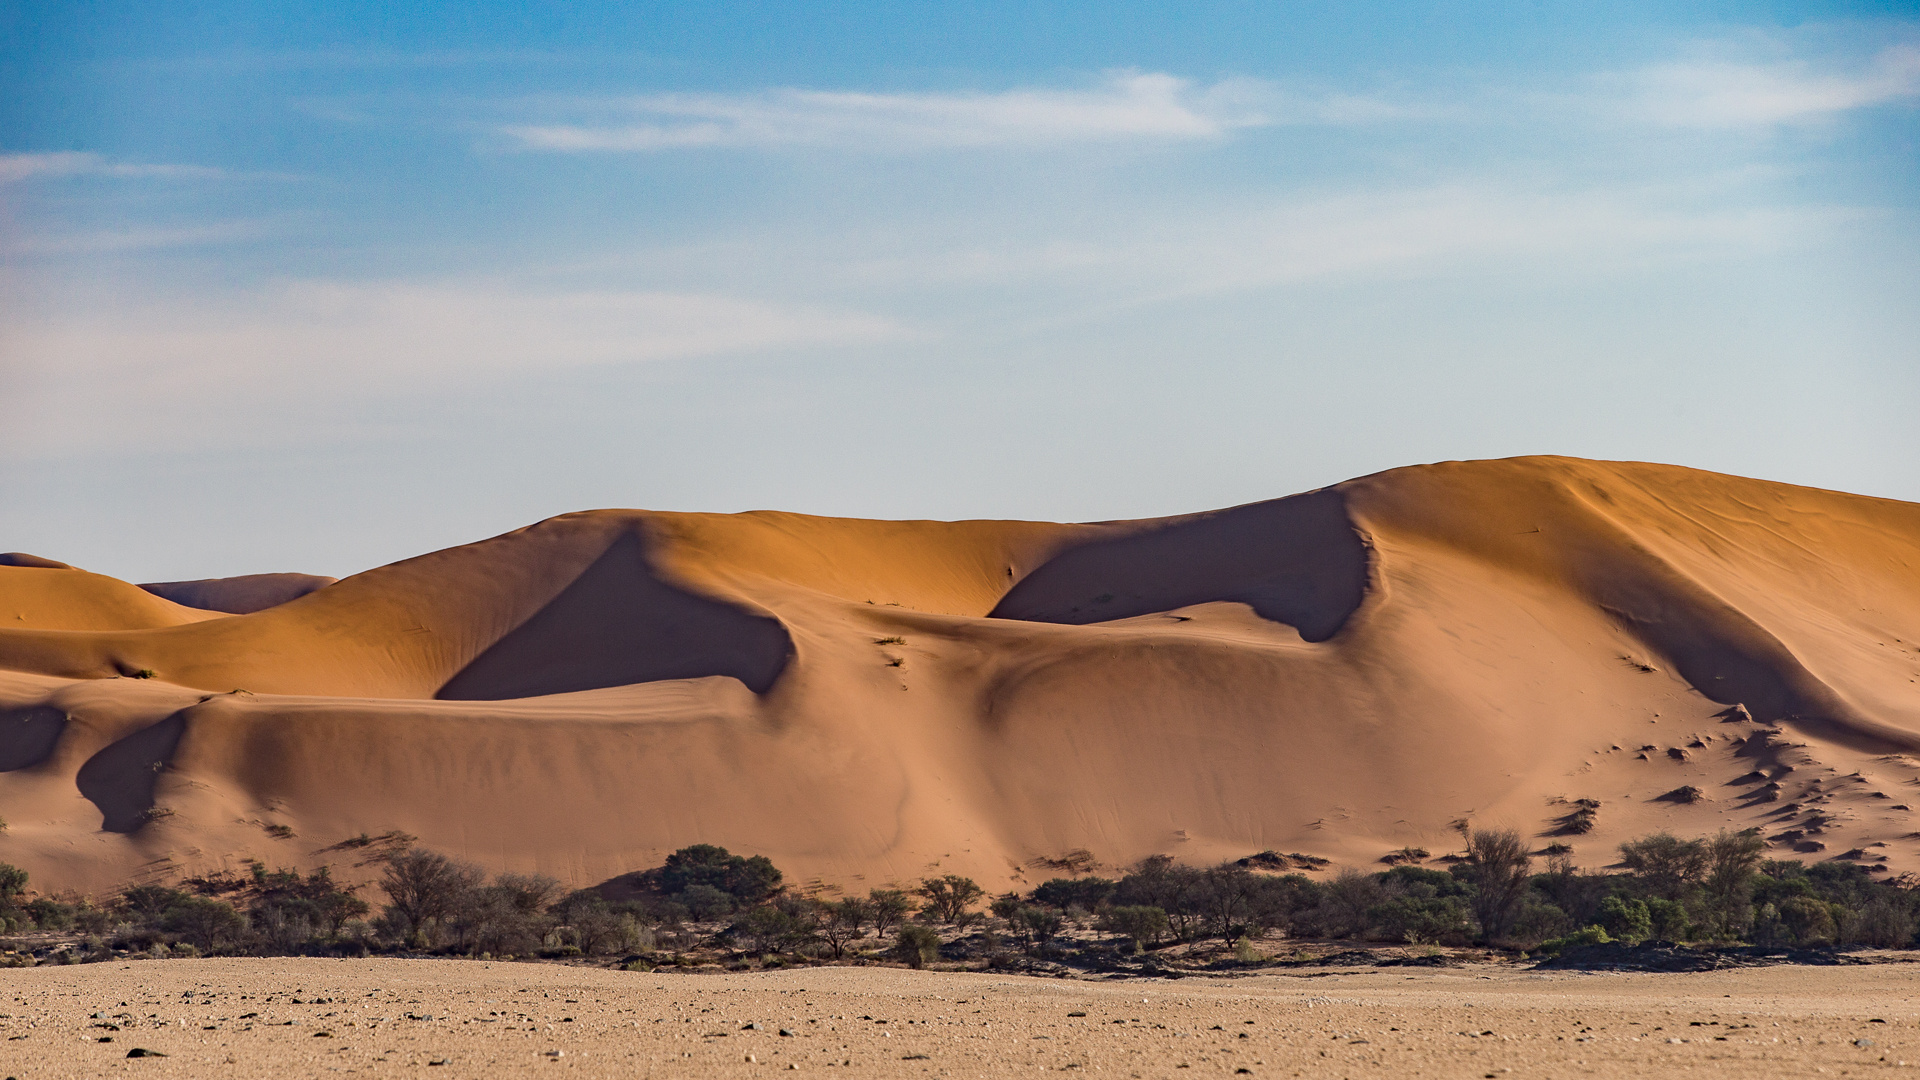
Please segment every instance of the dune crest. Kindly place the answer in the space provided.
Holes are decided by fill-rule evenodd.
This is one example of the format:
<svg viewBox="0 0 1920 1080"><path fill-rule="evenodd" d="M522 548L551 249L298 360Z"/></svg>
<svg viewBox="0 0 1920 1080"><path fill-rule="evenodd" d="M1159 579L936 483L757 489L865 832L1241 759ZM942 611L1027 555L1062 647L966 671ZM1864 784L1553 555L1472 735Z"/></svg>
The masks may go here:
<svg viewBox="0 0 1920 1080"><path fill-rule="evenodd" d="M0 855L51 884L100 888L131 875L199 871L256 856L286 866L335 861L341 839L396 830L497 868L538 869L583 885L614 877L695 841L766 854L801 877L854 886L959 871L997 888L1054 875L1047 862L1081 850L1109 868L1161 851L1196 862L1277 848L1363 865L1406 845L1445 851L1455 819L1510 824L1598 865L1618 841L1647 831L1761 827L1777 833L1817 806L1814 857L1852 857L1892 871L1920 868L1908 793L1920 773L1920 506L1656 465L1529 458L1396 469L1301 495L1177 518L1085 524L861 521L769 512L717 516L614 509L575 514L332 582L173 583L146 588L40 563L0 565L0 815L12 823ZM1591 833L1566 830L1574 799L1600 801ZM1708 793L1692 804L1661 798L1686 784Z"/></svg>

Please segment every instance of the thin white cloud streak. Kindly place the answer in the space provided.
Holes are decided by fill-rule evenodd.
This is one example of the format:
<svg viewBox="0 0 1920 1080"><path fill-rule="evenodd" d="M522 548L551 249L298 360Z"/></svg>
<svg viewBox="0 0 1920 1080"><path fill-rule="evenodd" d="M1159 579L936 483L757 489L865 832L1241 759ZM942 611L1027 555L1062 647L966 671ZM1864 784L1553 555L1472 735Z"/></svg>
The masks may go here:
<svg viewBox="0 0 1920 1080"><path fill-rule="evenodd" d="M634 119L598 123L506 125L498 129L524 149L565 152L649 152L702 147L828 147L875 150L1032 146L1128 140L1217 140L1237 129L1287 123L1345 124L1374 122L1414 115L1416 111L1359 95L1296 97L1260 80L1234 79L1203 86L1165 73L1112 74L1098 87L1079 90L1016 89L997 93L872 93L779 89L744 95L662 94L631 98L601 106Z"/></svg>
<svg viewBox="0 0 1920 1080"><path fill-rule="evenodd" d="M1135 296L1113 307L1132 307L1228 293L1249 293L1317 282L1344 283L1515 275L1558 280L1567 286L1623 274L1640 274L1680 264L1749 257L1816 242L1861 216L1846 208L1679 208L1627 193L1605 191L1537 194L1454 187L1389 196L1341 198L1306 207L1289 207L1220 226L1203 239L1178 244L1150 237L1129 248L1098 253L1089 265L1130 264L1144 285ZM1097 309L1079 317L1099 317Z"/></svg>
<svg viewBox="0 0 1920 1080"><path fill-rule="evenodd" d="M1699 128L1754 127L1825 120L1859 109L1920 99L1920 47L1898 43L1853 66L1795 58L1769 64L1722 58L1664 64L1595 77L1584 92L1527 96L1519 112L1468 87L1436 88L1417 104L1375 95L1336 92L1300 93L1259 78L1229 78L1206 85L1163 72L1114 72L1097 86L1081 89L1014 89L1001 92L895 93L778 89L742 94L665 93L573 105L597 119L498 125L494 130L522 150L573 153L644 153L703 148L823 147L878 152L1005 146L1036 147L1123 141L1217 142L1244 130L1285 126L1360 126L1392 121L1482 122L1497 119L1541 121L1573 110L1664 127Z"/></svg>
<svg viewBox="0 0 1920 1080"><path fill-rule="evenodd" d="M1524 272L1576 279L1684 262L1756 256L1831 241L1871 213L1844 206L1781 206L1742 199L1740 175L1630 189L1539 190L1496 180L1409 190L1247 200L1205 207L1147 207L1125 202L1064 227L1058 222L937 223L824 234L801 228L729 241L636 252L547 267L542 273L561 280L644 274L663 280L726 280L753 291L860 296L864 307L928 299L962 319L991 297L1012 297L1017 304L1066 310L1091 302L1133 304L1221 292L1343 281L1393 282L1437 275Z"/></svg>
<svg viewBox="0 0 1920 1080"><path fill-rule="evenodd" d="M134 70L198 73L207 71L230 72L378 69L439 69L469 66L526 65L578 61L584 56L551 50L448 50L432 52L407 52L373 49L318 49L270 52L246 51L120 61L123 67Z"/></svg>
<svg viewBox="0 0 1920 1080"><path fill-rule="evenodd" d="M124 314L76 318L17 337L8 348L44 368L126 376L144 369L169 382L209 383L278 373L302 378L322 373L378 382L501 375L520 371L688 358L785 346L869 341L902 336L901 326L857 313L694 293L598 291L535 295L503 285L368 284L308 281L184 306L157 302Z"/></svg>
<svg viewBox="0 0 1920 1080"><path fill-rule="evenodd" d="M240 221L170 227L147 227L68 233L30 234L0 242L0 258L68 257L213 246L253 241L265 235L267 227L257 222Z"/></svg>
<svg viewBox="0 0 1920 1080"><path fill-rule="evenodd" d="M1250 297L1301 286L1516 274L1575 282L1691 262L1774 253L1831 236L1857 214L1843 209L1726 208L1690 191L1538 193L1463 186L1216 209L1142 224L1121 212L1086 237L1021 243L1019 227L1006 226L1003 244L955 246L931 236L758 237L750 243L759 272L750 282L739 281L740 251L729 245L631 256L679 289L570 290L560 285L299 282L262 290L195 297L115 297L111 304L14 305L0 336L18 400L37 403L5 426L15 456L83 453L165 437L183 413L225 418L192 438L267 443L314 437L332 400L354 413L375 400L433 399L451 387L484 395L488 384L528 386L572 369L753 354L812 364L828 350L909 345L919 357L991 355L998 343L1073 325L1092 335L1117 312L1163 304L1177 323L1183 300L1240 292ZM573 274L604 280L623 271L603 264Z"/></svg>
<svg viewBox="0 0 1920 1080"><path fill-rule="evenodd" d="M1611 272L1627 262L1700 258L1770 249L1805 238L1851 214L1845 210L1706 209L1665 206L1659 198L1607 190L1540 194L1461 185L1423 191L1339 197L1216 219L1180 238L1146 235L1119 249L1099 246L1068 255L1089 272L1121 266L1174 283L1183 294L1377 274L1401 277L1553 263L1563 273Z"/></svg>
<svg viewBox="0 0 1920 1080"><path fill-rule="evenodd" d="M0 154L0 183L79 176L101 176L119 178L202 179L226 177L225 171L204 166L112 162L95 153L85 152L62 151Z"/></svg>
<svg viewBox="0 0 1920 1080"><path fill-rule="evenodd" d="M1766 64L1714 61L1661 65L1643 69L1623 78L1631 90L1619 107L1631 118L1677 128L1739 128L1825 121L1851 111L1877 106L1920 101L1920 47L1896 45L1879 50L1865 65L1852 70L1822 70L1805 60Z"/></svg>
<svg viewBox="0 0 1920 1080"><path fill-rule="evenodd" d="M126 298L96 307L14 304L0 339L16 395L38 402L31 414L12 417L6 439L15 454L71 453L161 437L181 412L225 418L206 438L278 441L300 425L287 423L319 402L438 396L453 387L470 392L490 381L596 365L648 363L821 346L852 346L911 338L912 330L893 320L848 310L695 293L591 291L533 294L502 284L339 283L301 282L253 292L194 298Z"/></svg>

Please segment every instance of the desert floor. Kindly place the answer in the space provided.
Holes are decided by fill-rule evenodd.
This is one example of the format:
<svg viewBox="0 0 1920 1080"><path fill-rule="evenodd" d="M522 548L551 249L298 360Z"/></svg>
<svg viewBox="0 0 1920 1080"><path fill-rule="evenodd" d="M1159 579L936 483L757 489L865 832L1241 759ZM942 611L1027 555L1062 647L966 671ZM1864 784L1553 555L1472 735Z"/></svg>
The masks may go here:
<svg viewBox="0 0 1920 1080"><path fill-rule="evenodd" d="M744 1077L796 1071L851 1077L992 1076L1072 1071L1130 1077L1267 1076L1600 1077L1871 1075L1920 1063L1920 964L1754 968L1695 974L1538 973L1507 965L1102 982L876 968L833 968L745 974L656 974L552 965L420 960L234 959L114 963L1 971L0 1071L19 1080L78 1076L285 1077L351 1073L434 1076ZM134 1047L168 1055L128 1059Z"/></svg>

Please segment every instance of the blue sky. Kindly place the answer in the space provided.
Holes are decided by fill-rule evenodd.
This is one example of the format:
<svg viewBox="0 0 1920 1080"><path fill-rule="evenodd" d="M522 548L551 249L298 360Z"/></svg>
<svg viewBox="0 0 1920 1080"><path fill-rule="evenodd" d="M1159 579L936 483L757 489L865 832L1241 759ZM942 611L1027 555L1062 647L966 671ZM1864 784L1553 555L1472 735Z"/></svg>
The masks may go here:
<svg viewBox="0 0 1920 1080"><path fill-rule="evenodd" d="M1920 501L1920 17L1910 4L587 4L27 4L0 7L0 547L32 551L139 581L290 569L339 575L579 508L772 509L877 517L1096 519L1176 513L1271 497L1406 463L1536 453L1654 460Z"/></svg>

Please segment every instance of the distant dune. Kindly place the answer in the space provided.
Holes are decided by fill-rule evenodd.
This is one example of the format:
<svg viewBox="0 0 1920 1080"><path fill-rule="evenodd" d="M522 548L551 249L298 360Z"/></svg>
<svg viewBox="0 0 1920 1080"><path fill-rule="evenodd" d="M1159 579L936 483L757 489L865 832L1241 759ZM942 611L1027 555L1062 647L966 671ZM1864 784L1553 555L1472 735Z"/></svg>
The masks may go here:
<svg viewBox="0 0 1920 1080"><path fill-rule="evenodd" d="M1448 851L1453 821L1512 826L1600 866L1620 840L1658 829L1764 828L1778 857L1859 859L1892 875L1920 863L1920 506L1649 464L1529 458L1402 468L1288 498L1184 517L1088 524L847 520L768 512L722 515L606 510L574 514L336 581L296 575L136 586L36 557L0 557L0 856L31 871L37 887L91 889L264 859L275 865L353 864L353 837L399 832L496 869L539 870L583 886L647 865L694 841L767 855L801 879L863 886L962 872L995 889L1041 880L1077 851L1110 868L1162 851L1196 863L1275 849L1365 866L1406 845Z"/></svg>
<svg viewBox="0 0 1920 1080"><path fill-rule="evenodd" d="M223 578L141 584L139 588L185 606L229 614L249 614L285 603L335 582L335 578L295 573L272 573Z"/></svg>

